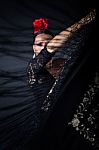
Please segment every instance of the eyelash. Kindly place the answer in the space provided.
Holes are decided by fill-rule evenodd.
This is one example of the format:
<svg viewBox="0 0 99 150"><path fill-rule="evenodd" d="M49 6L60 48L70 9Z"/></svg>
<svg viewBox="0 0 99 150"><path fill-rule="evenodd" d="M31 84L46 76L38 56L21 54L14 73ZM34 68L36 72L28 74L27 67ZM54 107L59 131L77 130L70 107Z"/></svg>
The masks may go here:
<svg viewBox="0 0 99 150"><path fill-rule="evenodd" d="M42 44L43 42L39 43L33 45L42 46L44 46ZM47 44L49 42L46 42L46 46Z"/></svg>
<svg viewBox="0 0 99 150"><path fill-rule="evenodd" d="M42 46L42 43L37 43L39 44L35 44L33 45Z"/></svg>

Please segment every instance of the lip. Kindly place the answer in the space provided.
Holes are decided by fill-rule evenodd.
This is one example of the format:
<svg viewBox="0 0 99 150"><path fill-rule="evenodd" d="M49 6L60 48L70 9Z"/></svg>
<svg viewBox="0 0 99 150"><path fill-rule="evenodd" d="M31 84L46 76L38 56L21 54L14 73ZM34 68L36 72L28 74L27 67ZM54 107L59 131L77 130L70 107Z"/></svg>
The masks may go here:
<svg viewBox="0 0 99 150"><path fill-rule="evenodd" d="M34 53L40 53L43 48L39 50L34 50Z"/></svg>

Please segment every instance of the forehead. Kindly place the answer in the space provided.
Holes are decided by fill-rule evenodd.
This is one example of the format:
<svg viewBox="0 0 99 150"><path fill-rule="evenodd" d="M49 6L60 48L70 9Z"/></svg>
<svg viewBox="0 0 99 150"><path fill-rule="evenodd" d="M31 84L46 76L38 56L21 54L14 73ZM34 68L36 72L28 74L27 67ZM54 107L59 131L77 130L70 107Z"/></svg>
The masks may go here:
<svg viewBox="0 0 99 150"><path fill-rule="evenodd" d="M48 34L40 34L35 37L35 41L38 41L36 42L40 41L51 40L52 38L52 36Z"/></svg>

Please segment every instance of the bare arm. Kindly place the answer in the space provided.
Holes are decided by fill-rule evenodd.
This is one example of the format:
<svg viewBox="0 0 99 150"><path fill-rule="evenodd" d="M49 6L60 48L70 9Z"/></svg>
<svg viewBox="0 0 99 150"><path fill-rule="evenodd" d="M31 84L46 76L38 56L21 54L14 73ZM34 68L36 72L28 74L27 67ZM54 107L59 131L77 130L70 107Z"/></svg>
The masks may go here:
<svg viewBox="0 0 99 150"><path fill-rule="evenodd" d="M87 15L79 21L76 23L67 28L54 37L47 45L47 51L51 53L56 51L61 47L62 47L67 40L71 37L72 37L73 34L83 26L91 22L95 19L96 11L97 10L94 10L92 11Z"/></svg>

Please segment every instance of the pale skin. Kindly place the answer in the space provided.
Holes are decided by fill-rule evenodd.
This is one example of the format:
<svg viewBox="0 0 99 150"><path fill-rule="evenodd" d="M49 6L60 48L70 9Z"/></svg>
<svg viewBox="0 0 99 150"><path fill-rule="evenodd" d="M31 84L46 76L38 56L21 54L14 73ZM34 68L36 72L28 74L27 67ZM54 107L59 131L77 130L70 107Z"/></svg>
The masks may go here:
<svg viewBox="0 0 99 150"><path fill-rule="evenodd" d="M37 35L34 42L33 49L37 56L41 51L46 45L47 52L48 51L50 53L56 52L60 47L64 46L64 43L71 37L72 37L73 34L83 26L90 23L91 22L95 19L96 11L94 10L92 11L86 16L81 19L81 20L67 28L61 32L53 38L51 35L45 34L44 33L42 34ZM40 45L35 45L39 43L40 43L42 44Z"/></svg>
<svg viewBox="0 0 99 150"><path fill-rule="evenodd" d="M35 38L34 44L33 47L34 52L37 56L41 51L43 48L44 50L44 48L47 44L53 37L50 35L42 33L42 34L37 35ZM39 44L40 43L40 45L36 45Z"/></svg>

